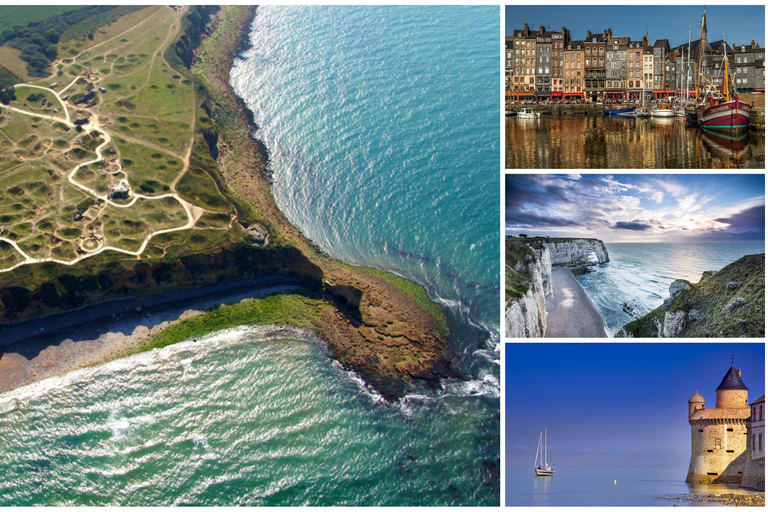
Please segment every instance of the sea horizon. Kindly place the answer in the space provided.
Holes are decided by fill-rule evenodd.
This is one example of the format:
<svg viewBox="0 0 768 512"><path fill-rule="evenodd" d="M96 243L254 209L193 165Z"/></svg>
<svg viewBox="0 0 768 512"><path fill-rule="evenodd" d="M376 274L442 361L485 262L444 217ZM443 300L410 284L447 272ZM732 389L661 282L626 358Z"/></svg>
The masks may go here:
<svg viewBox="0 0 768 512"><path fill-rule="evenodd" d="M743 242L739 243L721 242L651 242L643 243L627 242L623 243L605 242L609 259L607 263L590 267L591 271L575 277L602 318L607 332L612 337L625 325L633 320L650 312L662 304L669 295L669 286L674 280L683 279L697 284L705 271L718 271L746 255L764 253L764 242Z"/></svg>

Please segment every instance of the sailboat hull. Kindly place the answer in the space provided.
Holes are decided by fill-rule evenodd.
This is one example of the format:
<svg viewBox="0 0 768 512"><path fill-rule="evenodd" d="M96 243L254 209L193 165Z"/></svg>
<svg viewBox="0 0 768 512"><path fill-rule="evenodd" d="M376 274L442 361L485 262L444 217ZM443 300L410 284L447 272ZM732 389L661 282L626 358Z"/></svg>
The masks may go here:
<svg viewBox="0 0 768 512"><path fill-rule="evenodd" d="M536 476L553 476L555 471L554 469L535 468Z"/></svg>

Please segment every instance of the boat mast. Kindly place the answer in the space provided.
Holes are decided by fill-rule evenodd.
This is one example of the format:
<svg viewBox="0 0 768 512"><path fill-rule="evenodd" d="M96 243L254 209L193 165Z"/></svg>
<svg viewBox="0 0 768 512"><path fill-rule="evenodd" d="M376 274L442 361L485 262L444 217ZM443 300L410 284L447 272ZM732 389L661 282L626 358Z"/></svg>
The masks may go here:
<svg viewBox="0 0 768 512"><path fill-rule="evenodd" d="M689 33L688 44L687 53L688 51L686 66L685 65L686 79L685 81L686 85L686 97L685 101L687 105L689 101L690 73L690 58L691 36L691 28L689 25Z"/></svg>
<svg viewBox="0 0 768 512"><path fill-rule="evenodd" d="M539 457L539 452L541 449L542 438L542 434L540 431L540 436L537 448L536 457L534 465L534 468L536 468L538 463Z"/></svg>
<svg viewBox="0 0 768 512"><path fill-rule="evenodd" d="M544 437L544 464L545 468L548 468L547 455L547 431L545 428Z"/></svg>
<svg viewBox="0 0 768 512"><path fill-rule="evenodd" d="M725 37L723 37L724 48L724 61L723 84L723 95L725 98L726 103L731 100L730 95L730 88L728 83L729 77L728 71L727 48L727 42L725 41Z"/></svg>
<svg viewBox="0 0 768 512"><path fill-rule="evenodd" d="M700 39L699 52L698 73L696 77L696 87L695 96L696 102L698 105L699 99L700 79L699 75L701 74L702 66L701 68L702 56L704 50L703 45L703 34L705 29L706 17L706 8L704 8L704 15L700 24L701 28Z"/></svg>

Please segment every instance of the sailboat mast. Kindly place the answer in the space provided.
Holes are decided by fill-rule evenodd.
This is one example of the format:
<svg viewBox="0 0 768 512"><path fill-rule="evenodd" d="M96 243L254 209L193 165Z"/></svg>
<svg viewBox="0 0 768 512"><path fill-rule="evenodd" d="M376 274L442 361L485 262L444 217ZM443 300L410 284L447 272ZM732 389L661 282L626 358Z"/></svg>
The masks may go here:
<svg viewBox="0 0 768 512"><path fill-rule="evenodd" d="M699 52L698 73L696 77L696 102L698 105L699 99L700 79L699 75L701 74L702 66L701 68L702 56L704 50L703 45L703 36L705 28L706 18L706 8L704 11L704 16L702 20L701 26L700 43L699 48Z"/></svg>
<svg viewBox="0 0 768 512"><path fill-rule="evenodd" d="M689 99L690 77L690 58L691 36L691 29L689 25L689 31L688 46L687 51L688 53L687 58L687 62L685 67L686 75L686 105Z"/></svg>
<svg viewBox="0 0 768 512"><path fill-rule="evenodd" d="M547 431L545 428L544 439L544 464L545 468L548 467L547 456Z"/></svg>
<svg viewBox="0 0 768 512"><path fill-rule="evenodd" d="M536 468L538 463L539 457L539 451L541 450L542 434L540 431L540 437L538 443L536 454L536 460L535 458L534 468Z"/></svg>

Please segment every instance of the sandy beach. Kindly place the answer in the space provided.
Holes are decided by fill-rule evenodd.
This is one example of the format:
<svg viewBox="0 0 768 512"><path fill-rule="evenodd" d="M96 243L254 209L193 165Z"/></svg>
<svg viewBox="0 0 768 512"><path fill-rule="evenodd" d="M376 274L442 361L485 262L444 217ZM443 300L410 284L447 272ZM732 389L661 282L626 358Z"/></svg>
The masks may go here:
<svg viewBox="0 0 768 512"><path fill-rule="evenodd" d="M555 268L552 272L552 280L553 296L546 299L547 321L547 329L544 337L552 338L571 337L607 337L602 318L569 268Z"/></svg>
<svg viewBox="0 0 768 512"><path fill-rule="evenodd" d="M289 292L297 288L283 278L264 278L255 280L227 282L208 287L174 291L152 296L113 301L26 322L2 327L0 351L0 394L53 376L60 376L77 369L102 363L130 354L138 349L158 332L175 323L224 304L234 304L246 299L264 297L272 294Z"/></svg>

